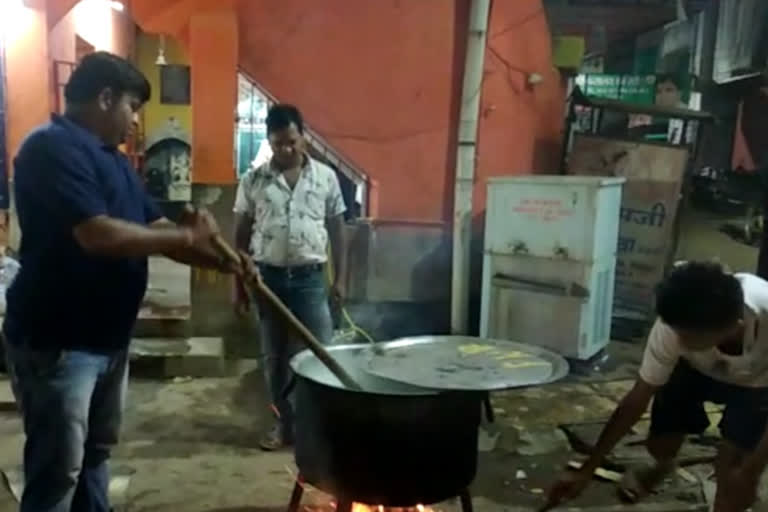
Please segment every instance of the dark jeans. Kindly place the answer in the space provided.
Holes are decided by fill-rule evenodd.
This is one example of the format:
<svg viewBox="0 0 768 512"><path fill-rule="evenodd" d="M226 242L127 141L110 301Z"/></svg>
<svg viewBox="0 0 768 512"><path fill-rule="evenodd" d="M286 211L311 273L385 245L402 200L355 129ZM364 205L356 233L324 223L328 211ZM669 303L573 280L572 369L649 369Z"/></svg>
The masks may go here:
<svg viewBox="0 0 768 512"><path fill-rule="evenodd" d="M48 350L44 351L31 350L13 339L4 344L14 393L22 413L26 438L24 449L24 467L25 485L20 507L20 512L109 512L108 492L109 478L107 465L111 447L117 443L128 380L128 352L98 353L79 351Z"/></svg>
<svg viewBox="0 0 768 512"><path fill-rule="evenodd" d="M332 341L333 328L329 305L325 273L321 264L294 268L282 268L270 266L260 266L261 275L264 282L285 304L293 313L321 343L328 344ZM289 391L292 375L289 363L291 358L303 349L304 345L292 328L288 327L278 312L268 305L260 305L259 312L261 330L262 350L264 357L264 371L271 400L277 412L284 434L292 435L293 425L293 413L292 396Z"/></svg>

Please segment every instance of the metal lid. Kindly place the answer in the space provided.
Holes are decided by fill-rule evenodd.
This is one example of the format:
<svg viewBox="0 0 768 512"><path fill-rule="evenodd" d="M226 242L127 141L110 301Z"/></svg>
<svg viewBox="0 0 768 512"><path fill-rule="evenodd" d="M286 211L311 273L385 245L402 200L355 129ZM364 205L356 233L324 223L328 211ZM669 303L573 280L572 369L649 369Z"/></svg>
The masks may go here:
<svg viewBox="0 0 768 512"><path fill-rule="evenodd" d="M367 364L365 370L373 375L416 386L427 388L449 390L490 391L545 384L563 378L569 370L567 361L561 356L543 348L507 341L461 336L426 336L408 338L382 343L366 348Z"/></svg>
<svg viewBox="0 0 768 512"><path fill-rule="evenodd" d="M338 345L326 347L328 352L353 378L363 389L362 391L354 390L345 387L331 371L308 349L303 350L293 357L290 364L295 373L305 378L326 386L353 393L365 393L377 395L402 396L431 396L439 394L442 390L425 389L389 379L383 379L364 371L367 361L364 351L366 347L360 344Z"/></svg>

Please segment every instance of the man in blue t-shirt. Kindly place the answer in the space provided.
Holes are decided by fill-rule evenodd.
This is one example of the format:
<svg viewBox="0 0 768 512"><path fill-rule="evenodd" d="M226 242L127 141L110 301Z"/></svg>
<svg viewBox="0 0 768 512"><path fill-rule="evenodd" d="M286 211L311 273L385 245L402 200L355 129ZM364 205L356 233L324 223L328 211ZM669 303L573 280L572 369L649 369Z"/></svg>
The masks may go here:
<svg viewBox="0 0 768 512"><path fill-rule="evenodd" d="M34 130L24 141L15 159L15 197L22 236L20 249L21 269L7 293L7 310L3 330L12 382L23 414L26 442L24 450L25 487L20 508L21 512L109 511L107 457L117 440L128 376L128 344L148 279L147 256L165 255L179 262L226 270L210 241L219 230L210 214L202 210L187 216L180 226L166 220L148 195L128 159L116 147L125 141L137 111L149 98L151 91L146 78L126 60L100 51L84 58L65 87L66 115L53 115L51 122Z"/></svg>

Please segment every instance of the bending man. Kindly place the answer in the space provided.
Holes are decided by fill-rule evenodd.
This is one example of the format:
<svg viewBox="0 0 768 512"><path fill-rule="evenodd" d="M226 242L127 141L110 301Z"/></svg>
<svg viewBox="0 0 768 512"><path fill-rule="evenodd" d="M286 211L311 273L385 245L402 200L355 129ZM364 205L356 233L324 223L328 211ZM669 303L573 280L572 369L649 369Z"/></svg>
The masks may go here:
<svg viewBox="0 0 768 512"><path fill-rule="evenodd" d="M587 485L603 459L642 416L652 399L651 424L647 447L653 459L652 466L628 474L621 486L622 493L631 500L639 500L653 490L675 467L675 460L687 434L702 434L710 424L703 403L707 401L726 405L719 427L723 438L716 461L717 490L714 512L743 512L755 501L758 481L768 460L768 282L751 274L729 274L715 263L690 263L677 265L657 290L657 311L659 318L651 331L635 386L623 399L605 427L593 452L580 471L565 475L550 492L550 504L556 504L579 495Z"/></svg>

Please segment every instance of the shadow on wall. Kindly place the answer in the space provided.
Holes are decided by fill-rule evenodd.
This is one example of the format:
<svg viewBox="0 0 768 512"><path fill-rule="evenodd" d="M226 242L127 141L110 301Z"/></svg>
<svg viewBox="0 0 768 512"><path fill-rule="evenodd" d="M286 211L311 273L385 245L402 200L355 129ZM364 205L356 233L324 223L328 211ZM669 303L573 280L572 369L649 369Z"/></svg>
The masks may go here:
<svg viewBox="0 0 768 512"><path fill-rule="evenodd" d="M425 248L425 252L418 252L413 265L410 277L410 297L413 302L428 302L436 299L435 286L444 291L446 280L450 282L452 246L452 240L449 233L445 232L441 235L436 243L429 249ZM446 289L443 294L450 298L450 290Z"/></svg>
<svg viewBox="0 0 768 512"><path fill-rule="evenodd" d="M361 224L354 227L349 259L351 273L349 280L354 297L348 306L349 312L356 322L378 340L388 340L406 336L433 334L446 334L450 332L450 319L452 235L449 227L438 225L380 225ZM469 335L477 335L479 328L479 314L482 266L483 230L486 215L482 212L473 218L473 234L471 245Z"/></svg>

